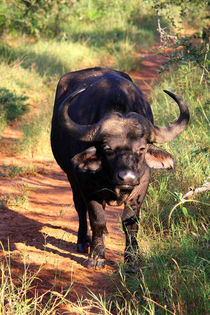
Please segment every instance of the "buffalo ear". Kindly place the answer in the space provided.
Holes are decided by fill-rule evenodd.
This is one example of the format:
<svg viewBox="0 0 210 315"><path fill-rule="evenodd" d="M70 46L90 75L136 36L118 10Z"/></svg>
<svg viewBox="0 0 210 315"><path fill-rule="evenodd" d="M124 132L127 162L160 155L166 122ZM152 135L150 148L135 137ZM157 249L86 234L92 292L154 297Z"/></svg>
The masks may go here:
<svg viewBox="0 0 210 315"><path fill-rule="evenodd" d="M97 157L96 152L96 148L94 147L89 147L89 148L82 152L76 155L71 159L75 168L78 169L83 172L88 171L96 172L97 171L101 168L101 160Z"/></svg>
<svg viewBox="0 0 210 315"><path fill-rule="evenodd" d="M170 154L166 151L162 149L150 144L147 151L145 155L145 159L147 164L150 168L159 169L164 169L173 170L174 168L174 160L171 154Z"/></svg>

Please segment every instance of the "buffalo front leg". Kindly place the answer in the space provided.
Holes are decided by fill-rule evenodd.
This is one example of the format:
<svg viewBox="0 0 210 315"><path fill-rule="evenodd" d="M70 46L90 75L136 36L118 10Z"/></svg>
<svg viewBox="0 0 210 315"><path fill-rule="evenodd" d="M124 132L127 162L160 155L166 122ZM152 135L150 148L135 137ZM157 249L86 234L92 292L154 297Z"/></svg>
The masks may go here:
<svg viewBox="0 0 210 315"><path fill-rule="evenodd" d="M90 255L88 265L90 267L100 268L104 268L105 266L105 251L104 238L104 234L107 234L106 222L105 217L105 211L104 206L100 203L96 201L90 201L88 205L88 208L90 223L92 231L92 239Z"/></svg>
<svg viewBox="0 0 210 315"><path fill-rule="evenodd" d="M145 197L147 190L149 182L150 176L150 171L148 167L145 172L140 181L140 184L134 188L129 198L125 203L124 209L122 217L122 223L126 241L125 248L124 258L126 263L132 262L135 258L136 254L139 252L139 248L137 240L137 236L139 223L139 213L141 205Z"/></svg>
<svg viewBox="0 0 210 315"><path fill-rule="evenodd" d="M75 207L77 211L79 219L78 239L77 244L77 251L86 253L89 252L90 245L91 241L91 239L87 223L87 207L80 195L81 194L75 193L73 195Z"/></svg>

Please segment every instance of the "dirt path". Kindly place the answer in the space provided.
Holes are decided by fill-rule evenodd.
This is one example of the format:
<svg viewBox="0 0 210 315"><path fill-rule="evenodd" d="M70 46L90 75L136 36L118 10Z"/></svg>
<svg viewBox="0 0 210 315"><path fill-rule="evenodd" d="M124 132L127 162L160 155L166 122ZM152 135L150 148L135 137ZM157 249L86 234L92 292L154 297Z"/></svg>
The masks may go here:
<svg viewBox="0 0 210 315"><path fill-rule="evenodd" d="M120 227L119 218L122 210L118 208L108 207L106 211L107 223L109 234L105 239L107 264L105 269L100 271L87 269L87 255L77 253L76 248L78 221L76 212L74 208L71 191L65 176L54 161L52 155L43 157L39 157L33 162L40 171L36 176L29 176L10 179L6 178L0 178L0 237L6 252L8 248L8 238L11 254L11 261L13 272L20 274L24 268L23 260L30 265L28 273L33 274L42 265L41 271L35 282L38 291L43 293L54 286L54 290L61 291L67 287L73 282L73 287L70 293L70 298L72 302L86 297L90 299L88 288L97 295L111 292L114 283L109 276L116 268L117 263L123 261L124 237ZM164 58L144 51L141 55L143 59L141 70L131 73L131 76L145 93L149 93L152 82L157 76L157 72ZM7 156L0 153L0 171L4 170L6 165L25 165L32 162L28 159ZM7 144L19 137L15 130L6 129L3 136ZM78 314L70 305L66 313L71 314ZM0 256L1 260L5 252L1 251ZM95 313L93 309L89 313Z"/></svg>

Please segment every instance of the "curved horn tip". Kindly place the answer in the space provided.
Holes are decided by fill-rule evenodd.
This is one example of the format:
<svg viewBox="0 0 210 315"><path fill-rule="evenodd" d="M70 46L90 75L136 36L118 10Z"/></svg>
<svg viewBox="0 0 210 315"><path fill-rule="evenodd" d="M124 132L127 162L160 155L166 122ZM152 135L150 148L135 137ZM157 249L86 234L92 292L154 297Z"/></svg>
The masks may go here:
<svg viewBox="0 0 210 315"><path fill-rule="evenodd" d="M163 91L169 95L173 94L174 95L173 93L169 91L164 89Z"/></svg>
<svg viewBox="0 0 210 315"><path fill-rule="evenodd" d="M172 97L172 98L177 97L175 94L167 90L163 90L165 93Z"/></svg>
<svg viewBox="0 0 210 315"><path fill-rule="evenodd" d="M182 98L171 92L167 90L162 90L177 102L178 101L184 103L182 99ZM186 104L185 105L186 107Z"/></svg>
<svg viewBox="0 0 210 315"><path fill-rule="evenodd" d="M190 115L188 107L182 99L176 95L171 92L164 90L164 92L174 99L174 101L178 104L180 111L180 115L177 121L167 127L162 127L154 126L155 131L154 132L152 142L161 143L168 142L170 141L179 135L179 134L185 130L187 126L189 121Z"/></svg>

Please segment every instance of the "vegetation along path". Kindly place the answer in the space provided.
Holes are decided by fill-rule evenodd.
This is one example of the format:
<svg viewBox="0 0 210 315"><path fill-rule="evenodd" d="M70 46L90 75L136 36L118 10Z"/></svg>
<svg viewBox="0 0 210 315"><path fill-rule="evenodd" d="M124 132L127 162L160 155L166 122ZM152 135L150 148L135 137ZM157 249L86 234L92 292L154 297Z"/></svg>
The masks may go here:
<svg viewBox="0 0 210 315"><path fill-rule="evenodd" d="M76 249L78 222L77 214L74 208L71 191L67 179L52 157L44 155L37 158L33 162L36 167L36 172L30 172L13 178L1 177L0 182L1 203L0 208L1 219L0 224L0 239L3 243L4 251L1 251L1 260L5 254L9 254L8 246L9 246L12 272L19 276L24 272L24 266L28 266L27 273L30 278L42 267L33 283L31 290L37 290L44 301L47 296L47 291L52 289L56 292L62 292L73 284L67 298L72 302L67 307L61 304L59 313L66 312L70 314L78 314L78 305L76 309L74 302L81 300L81 307L84 314L94 313L97 308L86 303L85 299L92 301L90 291L98 296L111 293L114 282L114 276L108 277L116 268L117 263L123 261L124 241L124 235L121 228L119 219L122 209L109 206L106 211L107 223L109 233L105 239L107 263L105 270L95 270L87 268L87 255L78 253ZM141 69L130 74L137 84L145 93L149 93L150 89L164 58L145 51L138 56L143 59ZM0 172L5 171L5 167L11 166L15 170L31 163L31 159L0 153ZM8 145L21 135L14 129L6 127L1 141Z"/></svg>

